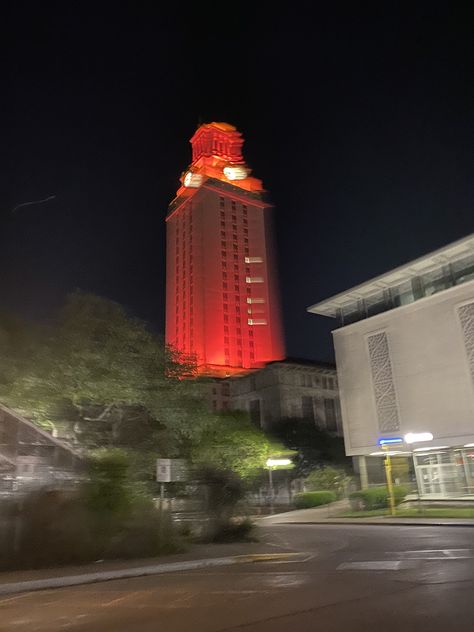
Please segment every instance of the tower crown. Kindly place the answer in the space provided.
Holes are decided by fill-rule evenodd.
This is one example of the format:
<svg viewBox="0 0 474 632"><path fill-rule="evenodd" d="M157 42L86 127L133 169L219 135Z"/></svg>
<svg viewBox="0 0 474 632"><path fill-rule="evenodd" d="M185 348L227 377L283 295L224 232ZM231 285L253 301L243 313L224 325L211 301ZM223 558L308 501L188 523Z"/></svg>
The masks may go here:
<svg viewBox="0 0 474 632"><path fill-rule="evenodd" d="M193 164L203 157L217 157L227 162L236 163L243 163L242 146L244 141L240 132L233 126L227 123L219 122L214 122L201 125L190 140L192 147L192 158Z"/></svg>
<svg viewBox="0 0 474 632"><path fill-rule="evenodd" d="M187 171L182 174L181 181L184 188L199 188L207 178L213 178L233 185L245 190L255 192L264 192L261 181L251 176L251 171L246 164L242 154L242 148L244 141L240 132L233 126L224 122L211 122L199 126L190 141L192 148L192 162ZM184 192L180 188L178 195Z"/></svg>

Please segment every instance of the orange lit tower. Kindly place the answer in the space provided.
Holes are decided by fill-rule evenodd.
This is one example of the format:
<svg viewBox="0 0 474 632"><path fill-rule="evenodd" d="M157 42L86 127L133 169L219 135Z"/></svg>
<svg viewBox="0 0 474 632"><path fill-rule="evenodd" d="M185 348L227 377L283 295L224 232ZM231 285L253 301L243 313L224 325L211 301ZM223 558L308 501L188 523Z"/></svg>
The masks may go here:
<svg viewBox="0 0 474 632"><path fill-rule="evenodd" d="M261 181L252 177L242 155L243 138L236 128L228 124L212 122L199 127L192 138L192 163L181 178L181 186L170 206L167 219L166 334L166 342L184 353L196 355L200 373L218 376L224 376L260 367L266 363L284 358L284 350L271 224L271 206L265 199Z"/></svg>

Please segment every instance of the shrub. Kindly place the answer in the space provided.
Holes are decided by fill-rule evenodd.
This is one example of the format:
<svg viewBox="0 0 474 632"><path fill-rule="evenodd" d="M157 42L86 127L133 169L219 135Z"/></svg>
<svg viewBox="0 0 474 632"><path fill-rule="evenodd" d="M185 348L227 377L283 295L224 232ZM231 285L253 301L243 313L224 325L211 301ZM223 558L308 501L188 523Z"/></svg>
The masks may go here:
<svg viewBox="0 0 474 632"><path fill-rule="evenodd" d="M332 491L315 491L313 492L307 492L301 493L296 495L294 501L296 508L301 509L315 507L327 504L334 502L337 498L336 493Z"/></svg>
<svg viewBox="0 0 474 632"><path fill-rule="evenodd" d="M305 481L306 488L312 491L326 490L335 492L338 497L342 496L345 488L350 479L343 469L329 466L325 466L314 470L309 474Z"/></svg>
<svg viewBox="0 0 474 632"><path fill-rule="evenodd" d="M54 565L86 562L95 560L151 556L180 550L180 543L173 528L169 513L158 511L144 490L127 482L127 456L117 450L102 451L91 460L88 481L73 492L57 490L40 490L32 492L18 503L17 514L9 519L13 528L15 518L21 527L15 536L12 527L6 556L0 550L0 566L4 568L20 567L35 568Z"/></svg>
<svg viewBox="0 0 474 632"><path fill-rule="evenodd" d="M234 523L232 522L222 526L219 531L213 535L212 542L220 543L231 542L253 542L257 540L252 534L255 525L247 518L242 521Z"/></svg>
<svg viewBox="0 0 474 632"><path fill-rule="evenodd" d="M244 496L244 490L243 483L239 476L233 472L228 470L221 470L211 467L203 467L198 473L198 477L205 490L206 504L206 511L208 520L207 529L203 539L207 541L217 541L221 533L232 530L232 517L236 509L238 503Z"/></svg>
<svg viewBox="0 0 474 632"><path fill-rule="evenodd" d="M350 499L354 501L359 501L362 506L360 508L363 510L368 510L385 508L389 507L389 502L387 488L384 486L380 487L374 487L350 493ZM393 488L395 503L397 506L403 501L408 492L406 488L402 486L394 486Z"/></svg>

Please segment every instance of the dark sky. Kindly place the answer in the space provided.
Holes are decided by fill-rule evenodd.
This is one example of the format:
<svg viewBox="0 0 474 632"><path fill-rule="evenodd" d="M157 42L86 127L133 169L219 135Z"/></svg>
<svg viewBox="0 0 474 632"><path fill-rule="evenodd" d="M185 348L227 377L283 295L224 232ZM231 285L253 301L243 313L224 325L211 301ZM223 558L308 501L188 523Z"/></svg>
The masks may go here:
<svg viewBox="0 0 474 632"><path fill-rule="evenodd" d="M277 11L275 2L259 14L242 3L196 3L193 11L180 2L175 14L156 3L93 4L72 2L56 3L12 3L2 16L2 128L0 178L0 307L32 320L49 319L69 291L79 288L114 299L163 332L165 212L178 186L178 177L190 161L189 139L199 121L225 120L234 124L246 135L245 155L256 176L262 178L276 207L275 213L287 348L290 355L324 360L332 358L331 320L305 313L307 306L474 231L470 166L472 95L471 19L461 2L375 3L369 10L367 3L310 3L312 14L294 2ZM56 194L54 201L11 211L15 204Z"/></svg>

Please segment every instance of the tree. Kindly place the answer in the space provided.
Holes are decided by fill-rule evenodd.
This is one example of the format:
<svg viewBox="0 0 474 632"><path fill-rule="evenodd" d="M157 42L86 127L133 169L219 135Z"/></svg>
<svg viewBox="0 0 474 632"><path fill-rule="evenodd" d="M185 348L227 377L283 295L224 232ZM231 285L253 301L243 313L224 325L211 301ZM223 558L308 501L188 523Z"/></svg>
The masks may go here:
<svg viewBox="0 0 474 632"><path fill-rule="evenodd" d="M244 479L249 479L261 472L268 458L273 455L277 455L285 451L284 446L279 442L267 436L252 424L245 413L235 411L213 416L213 421L202 434L201 441L195 445L192 451L193 462L223 470L232 470Z"/></svg>
<svg viewBox="0 0 474 632"><path fill-rule="evenodd" d="M182 378L192 376L195 368L193 359L185 357L165 346L161 338L152 333L143 322L129 316L119 304L97 296L77 292L69 297L57 320L46 327L34 328L3 326L0 341L2 360L0 379L0 399L43 426L59 428L59 432L87 449L99 447L128 447L143 455L153 452L155 459L161 451L166 451L166 456L174 456L190 450L189 446L197 442L212 420L206 410L201 382Z"/></svg>
<svg viewBox="0 0 474 632"><path fill-rule="evenodd" d="M337 464L343 467L350 467L350 461L345 455L343 439L332 435L327 432L316 427L312 420L288 418L283 420L272 429L272 434L288 448L295 450L298 454L294 460L296 468L291 473L295 478L308 475L310 471L325 464Z"/></svg>

